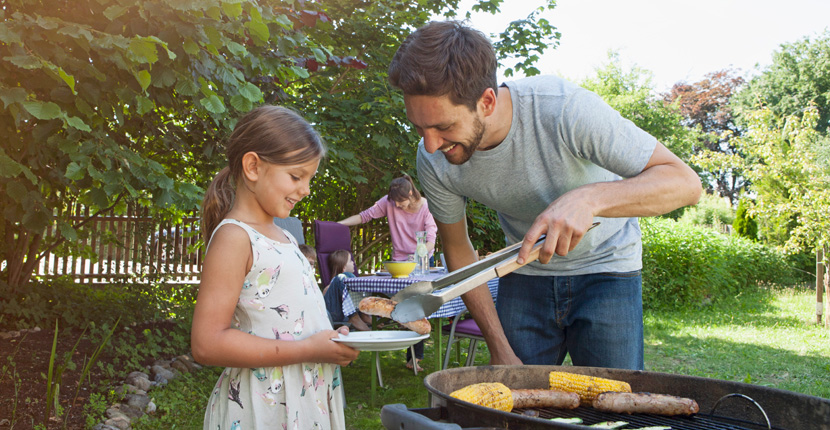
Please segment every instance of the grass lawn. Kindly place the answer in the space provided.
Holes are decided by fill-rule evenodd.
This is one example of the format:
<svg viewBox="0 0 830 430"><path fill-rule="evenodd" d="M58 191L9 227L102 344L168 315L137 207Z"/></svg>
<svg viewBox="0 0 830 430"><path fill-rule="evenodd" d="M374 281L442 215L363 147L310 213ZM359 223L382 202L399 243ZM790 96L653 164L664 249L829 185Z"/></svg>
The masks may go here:
<svg viewBox="0 0 830 430"><path fill-rule="evenodd" d="M757 384L826 398L830 398L830 336L827 329L815 324L815 293L811 288L761 288L738 297L731 303L684 311L648 311L645 316L645 358L647 370L683 374ZM404 351L381 352L383 377L386 387L377 389L376 405L371 405L370 381L373 353L363 352L353 364L342 369L347 405L345 412L348 429L357 430L381 430L380 409L385 404L402 403L411 408L428 406L427 390L423 387L423 378L435 368L434 345L428 342L422 366L427 370L416 376L404 366ZM133 427L137 429L200 428L206 399L220 370L209 369L196 376L174 381L168 389L159 391L155 396L170 395L170 399L159 398L159 405L168 405L154 422ZM485 345L479 345L476 364L486 364L489 359ZM461 360L465 359L466 341L462 341ZM182 396L180 392L191 392L191 396ZM453 357L450 366L458 366Z"/></svg>

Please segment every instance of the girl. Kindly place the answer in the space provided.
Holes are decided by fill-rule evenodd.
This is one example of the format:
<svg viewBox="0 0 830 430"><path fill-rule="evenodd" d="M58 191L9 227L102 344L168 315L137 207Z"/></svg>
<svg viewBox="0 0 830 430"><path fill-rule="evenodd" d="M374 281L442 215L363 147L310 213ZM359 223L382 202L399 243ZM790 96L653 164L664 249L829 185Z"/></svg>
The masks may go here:
<svg viewBox="0 0 830 430"><path fill-rule="evenodd" d="M328 260L330 271L334 275L329 285L324 288L323 294L327 308L331 317L332 321L341 322L346 321L346 317L355 329L362 331L366 331L370 330L366 320L371 321L369 315L364 315L358 311L352 314L347 316L343 314L343 303L342 299L345 286L344 279L355 277L354 273L354 263L350 252L346 250L341 249L335 251L329 255Z"/></svg>
<svg viewBox="0 0 830 430"><path fill-rule="evenodd" d="M250 112L239 121L227 144L228 166L218 173L207 190L203 204L203 231L208 245L193 320L191 344L194 358L200 363L227 367L220 377L209 400L204 421L204 429L251 429L298 428L344 429L342 384L339 365L346 365L357 357L358 351L330 339L338 337L328 320L322 295L311 276L312 267L299 251L294 236L273 224L273 217L285 218L299 201L310 193L309 183L326 151L321 139L307 122L289 109L264 105Z"/></svg>
<svg viewBox="0 0 830 430"><path fill-rule="evenodd" d="M415 235L416 231L427 231L427 248L431 266L434 262L433 255L437 232L437 226L428 208L427 199L422 198L411 177L405 174L404 176L393 180L390 184L388 195L381 198L371 207L356 215L351 216L337 222L351 227L378 218L387 217L393 249L393 260L406 260L410 254L415 254L417 243ZM407 368L418 367L418 371L424 370L418 364L423 358L424 341L415 344L415 360L411 356L411 348L406 351Z"/></svg>

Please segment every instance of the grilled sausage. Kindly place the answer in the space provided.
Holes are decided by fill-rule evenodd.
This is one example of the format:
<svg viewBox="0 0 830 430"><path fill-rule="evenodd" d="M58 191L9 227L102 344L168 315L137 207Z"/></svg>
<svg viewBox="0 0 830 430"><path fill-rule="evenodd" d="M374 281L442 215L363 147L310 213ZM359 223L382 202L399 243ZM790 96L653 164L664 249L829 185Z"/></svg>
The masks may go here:
<svg viewBox="0 0 830 430"><path fill-rule="evenodd" d="M593 402L593 407L601 411L621 413L645 413L668 416L679 415L689 416L695 414L699 411L699 407L695 400L686 398L662 394L646 393L642 392L638 393L608 392L597 395Z"/></svg>
<svg viewBox="0 0 830 430"><path fill-rule="evenodd" d="M391 314L397 304L398 303L390 299L378 297L366 297L359 302L359 310L366 314L378 316L386 318L391 318ZM431 330L431 325L425 317L423 319L405 323L401 323L404 327L421 334L428 334Z"/></svg>
<svg viewBox="0 0 830 430"><path fill-rule="evenodd" d="M580 397L575 393L567 392L559 390L541 389L511 389L513 400L513 408L543 408L550 407L564 409L572 409L577 408L580 404Z"/></svg>

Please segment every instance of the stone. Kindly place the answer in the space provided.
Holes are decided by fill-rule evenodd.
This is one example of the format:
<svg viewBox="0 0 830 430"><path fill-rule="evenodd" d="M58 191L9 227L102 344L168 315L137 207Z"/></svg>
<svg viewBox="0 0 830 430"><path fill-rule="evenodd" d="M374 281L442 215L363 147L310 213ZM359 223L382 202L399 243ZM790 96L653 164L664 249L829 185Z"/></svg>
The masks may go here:
<svg viewBox="0 0 830 430"><path fill-rule="evenodd" d="M182 373L190 373L190 368L183 362L178 360L171 363L171 368L176 370Z"/></svg>
<svg viewBox="0 0 830 430"><path fill-rule="evenodd" d="M145 413L152 415L153 414L156 412L157 408L156 404L151 400L147 405L145 409Z"/></svg>
<svg viewBox="0 0 830 430"><path fill-rule="evenodd" d="M174 372L163 367L158 365L154 365L151 369L151 373L153 374L153 379L157 381L159 376L169 381L175 379L176 376Z"/></svg>
<svg viewBox="0 0 830 430"><path fill-rule="evenodd" d="M121 404L120 407L121 412L132 420L137 419L144 415L143 408L137 408L128 404Z"/></svg>
<svg viewBox="0 0 830 430"><path fill-rule="evenodd" d="M131 421L126 416L122 417L111 418L105 421L105 425L113 427L119 430L131 430Z"/></svg>
<svg viewBox="0 0 830 430"><path fill-rule="evenodd" d="M147 391L139 389L133 385L129 384L123 384L122 386L118 387L113 391L117 394L123 397L129 394L133 394L146 395Z"/></svg>
<svg viewBox="0 0 830 430"><path fill-rule="evenodd" d="M140 390L146 391L149 390L152 385L151 381L148 378L147 374L140 372L132 372L127 378L124 382L135 387Z"/></svg>
<svg viewBox="0 0 830 430"><path fill-rule="evenodd" d="M150 397L146 395L132 394L128 394L125 396L126 400L126 404L130 406L139 410L144 410L150 402Z"/></svg>

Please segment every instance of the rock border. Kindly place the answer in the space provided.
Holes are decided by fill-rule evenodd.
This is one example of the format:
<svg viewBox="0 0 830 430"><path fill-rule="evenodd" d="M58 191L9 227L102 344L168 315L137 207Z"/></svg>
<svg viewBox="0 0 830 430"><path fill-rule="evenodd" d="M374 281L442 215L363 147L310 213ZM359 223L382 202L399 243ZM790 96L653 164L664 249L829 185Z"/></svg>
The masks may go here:
<svg viewBox="0 0 830 430"><path fill-rule="evenodd" d="M202 369L202 366L195 362L190 354L184 354L169 360L157 360L147 368L148 372L136 371L130 373L121 385L114 390L120 397L120 402L110 406L105 412L106 420L93 426L93 430L131 430L132 421L146 415L154 415L157 408L152 397L147 393L154 388L165 385L182 373L188 373Z"/></svg>

